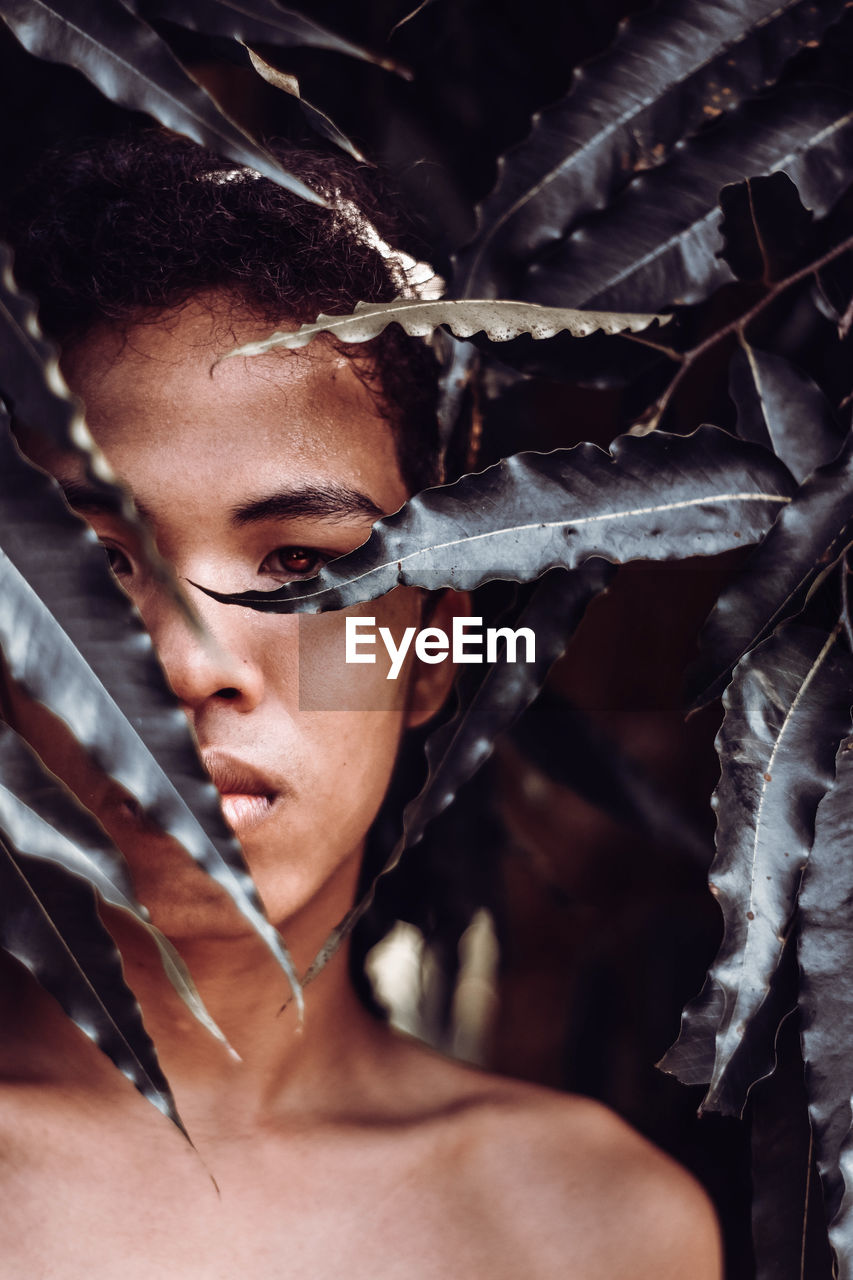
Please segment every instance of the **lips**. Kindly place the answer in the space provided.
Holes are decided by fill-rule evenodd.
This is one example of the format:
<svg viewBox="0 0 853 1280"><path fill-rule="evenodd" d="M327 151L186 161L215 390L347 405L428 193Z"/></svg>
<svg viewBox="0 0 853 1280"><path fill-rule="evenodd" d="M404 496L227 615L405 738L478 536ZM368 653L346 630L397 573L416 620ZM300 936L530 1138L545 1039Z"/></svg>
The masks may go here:
<svg viewBox="0 0 853 1280"><path fill-rule="evenodd" d="M220 792L223 815L235 834L241 835L255 827L268 816L280 793L280 787L265 774L235 757L215 749L202 749L201 753L204 764L214 784Z"/></svg>

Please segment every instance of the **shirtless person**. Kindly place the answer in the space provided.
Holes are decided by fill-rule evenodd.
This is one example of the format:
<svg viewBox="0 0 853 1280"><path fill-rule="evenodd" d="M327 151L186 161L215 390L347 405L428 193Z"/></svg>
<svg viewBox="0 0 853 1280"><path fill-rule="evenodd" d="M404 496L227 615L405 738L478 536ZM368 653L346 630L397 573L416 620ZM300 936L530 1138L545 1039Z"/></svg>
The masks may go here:
<svg viewBox="0 0 853 1280"><path fill-rule="evenodd" d="M108 916L195 1151L29 979L6 986L0 1100L0 1272L5 1280L285 1280L517 1280L717 1280L721 1265L715 1220L704 1194L685 1173L598 1104L482 1073L441 1057L376 1020L359 1001L340 953L306 991L306 1027L300 1035L282 971L230 902L171 842L139 824L115 792L59 746L51 727L13 697L11 713L50 766L88 801L129 861L139 896L184 956L208 1008L242 1058L237 1063L188 1015L141 934ZM84 402L92 432L152 523L161 550L183 579L233 592L313 575L320 564L361 544L375 519L436 478L434 388L422 345L393 331L361 351L320 342L296 352L210 364L239 341L399 290L388 264L349 220L303 203L265 181L157 135L69 161L38 194L17 247L20 276L41 295L44 323L63 343L65 376ZM219 645L203 646L147 574L128 528L87 496L75 462L41 454L100 536L116 576L140 609L242 846L267 911L303 971L354 899L365 839L388 783L402 733L434 715L449 691L451 664L425 665L410 657L389 701L382 665L346 671L363 682L358 706L302 711L299 701L299 620L225 605L193 590L193 602ZM395 629L419 622L423 595L400 587L362 610ZM309 619L315 679L337 678L323 647L340 635L341 617ZM359 174L295 155L305 177L357 197ZM436 599L432 621L446 630L467 599L448 591Z"/></svg>

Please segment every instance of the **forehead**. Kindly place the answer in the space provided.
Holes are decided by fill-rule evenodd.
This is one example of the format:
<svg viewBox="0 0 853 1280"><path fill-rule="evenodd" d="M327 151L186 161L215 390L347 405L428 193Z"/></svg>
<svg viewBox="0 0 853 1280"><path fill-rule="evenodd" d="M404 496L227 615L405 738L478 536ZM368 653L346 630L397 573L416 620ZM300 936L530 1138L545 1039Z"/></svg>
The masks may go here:
<svg viewBox="0 0 853 1280"><path fill-rule="evenodd" d="M69 383L84 401L88 424L115 469L151 509L186 500L188 491L227 501L269 486L270 480L311 483L340 481L365 491L384 510L395 510L406 498L392 431L352 360L323 341L295 351L278 350L259 357L216 360L237 345L266 335L270 327L252 319L235 317L224 308L200 299L180 311L123 329L103 324L67 352L62 365Z"/></svg>

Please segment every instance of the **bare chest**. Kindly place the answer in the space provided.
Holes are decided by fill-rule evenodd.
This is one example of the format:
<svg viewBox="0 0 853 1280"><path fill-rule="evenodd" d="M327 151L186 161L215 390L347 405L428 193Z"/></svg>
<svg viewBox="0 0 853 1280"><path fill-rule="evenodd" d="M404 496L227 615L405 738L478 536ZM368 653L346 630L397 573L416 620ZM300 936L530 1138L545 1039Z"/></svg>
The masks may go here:
<svg viewBox="0 0 853 1280"><path fill-rule="evenodd" d="M187 1145L148 1137L132 1142L102 1134L98 1143L75 1141L64 1148L48 1135L42 1152L7 1154L0 1168L0 1273L9 1280L116 1280L230 1280L241 1275L257 1280L398 1280L450 1280L454 1277L519 1275L524 1268L480 1206L476 1191L459 1196L459 1182L436 1150L411 1150L404 1142L299 1139L260 1142L251 1147L211 1145L196 1155Z"/></svg>

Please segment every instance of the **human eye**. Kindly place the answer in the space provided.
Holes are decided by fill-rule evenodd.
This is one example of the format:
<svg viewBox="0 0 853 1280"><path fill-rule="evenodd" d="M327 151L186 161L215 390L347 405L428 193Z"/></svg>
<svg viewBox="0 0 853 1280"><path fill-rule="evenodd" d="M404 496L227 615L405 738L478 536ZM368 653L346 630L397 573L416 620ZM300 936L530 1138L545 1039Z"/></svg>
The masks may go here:
<svg viewBox="0 0 853 1280"><path fill-rule="evenodd" d="M275 548L264 559L258 570L260 574L272 576L281 581L287 581L296 578L308 578L314 576L333 555L315 548L294 545Z"/></svg>
<svg viewBox="0 0 853 1280"><path fill-rule="evenodd" d="M99 539L100 544L105 553L109 567L116 576L120 578L130 576L132 569L131 563L127 556L118 546L103 539Z"/></svg>

